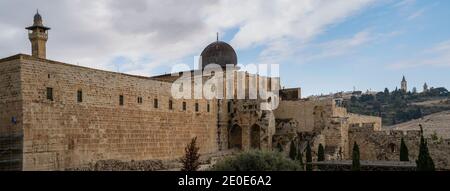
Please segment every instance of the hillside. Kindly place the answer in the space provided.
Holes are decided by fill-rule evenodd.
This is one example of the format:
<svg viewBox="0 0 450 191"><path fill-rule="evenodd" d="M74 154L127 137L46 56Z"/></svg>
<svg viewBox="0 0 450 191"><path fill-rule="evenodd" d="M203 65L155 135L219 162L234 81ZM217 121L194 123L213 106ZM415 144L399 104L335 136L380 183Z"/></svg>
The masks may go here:
<svg viewBox="0 0 450 191"><path fill-rule="evenodd" d="M391 92L387 89L383 92L379 92L375 94L363 94L359 96L352 96L350 99L344 100L343 104L349 112L365 115L377 116L382 117L383 126L390 126L421 118L428 115L444 111L450 111L450 95L446 88L436 88L426 92L420 93L404 92L399 90L395 90Z"/></svg>
<svg viewBox="0 0 450 191"><path fill-rule="evenodd" d="M419 119L414 120L399 124L391 126L385 127L386 129L405 130L419 130L419 124L421 124L423 128L425 136L433 136L434 133L438 138L443 137L441 138L446 139L450 138L450 111L445 111L443 112L435 113L424 117Z"/></svg>

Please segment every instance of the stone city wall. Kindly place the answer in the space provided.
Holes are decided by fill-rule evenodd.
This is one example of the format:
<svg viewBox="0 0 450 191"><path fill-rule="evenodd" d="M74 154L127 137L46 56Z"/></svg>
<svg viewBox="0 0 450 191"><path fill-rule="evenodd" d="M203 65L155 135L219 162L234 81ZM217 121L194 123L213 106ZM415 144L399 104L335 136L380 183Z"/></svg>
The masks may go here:
<svg viewBox="0 0 450 191"><path fill-rule="evenodd" d="M74 168L98 161L112 159L125 161L136 160L165 159L175 159L181 157L184 153L184 148L191 138L197 136L201 153L209 153L217 151L217 130L216 105L210 102L210 111L207 112L207 100L179 100L171 99L171 83L149 80L148 78L98 70L70 65L62 63L34 58L23 54L21 61L21 87L23 94L23 130L24 134L23 143L23 170L54 170ZM53 101L47 99L47 88L53 88ZM77 101L77 91L82 91L82 102ZM173 109L169 109L169 99L173 102ZM120 105L119 98L122 94L124 104ZM158 102L158 108L153 107L156 98ZM183 111L183 102L186 102L186 111ZM199 111L194 110L197 102ZM138 97L143 101L138 103Z"/></svg>
<svg viewBox="0 0 450 191"><path fill-rule="evenodd" d="M409 159L414 162L417 159L418 155L420 140L420 131L416 130L410 131L399 131L395 130L379 131L375 131L365 128L352 127L349 132L349 140L351 147L355 141L359 145L360 151L360 156L361 160L375 160L398 161L400 156L400 152L401 138L403 137L404 140L409 152ZM429 138L426 138L429 150L437 169L450 169L450 140L444 140L441 142L434 141Z"/></svg>
<svg viewBox="0 0 450 191"><path fill-rule="evenodd" d="M20 78L20 62L17 60L18 56L14 56L0 60L0 134L0 170L21 170L22 166L22 140L23 136L22 127L22 108Z"/></svg>

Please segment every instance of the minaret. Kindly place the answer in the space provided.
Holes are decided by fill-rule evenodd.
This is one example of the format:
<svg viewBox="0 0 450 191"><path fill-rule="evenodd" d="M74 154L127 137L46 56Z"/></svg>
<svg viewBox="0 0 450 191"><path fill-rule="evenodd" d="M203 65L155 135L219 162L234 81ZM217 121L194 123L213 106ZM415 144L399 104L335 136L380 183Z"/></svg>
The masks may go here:
<svg viewBox="0 0 450 191"><path fill-rule="evenodd" d="M405 80L405 76L403 76L403 78L401 82L401 89L403 92L407 92L407 81Z"/></svg>
<svg viewBox="0 0 450 191"><path fill-rule="evenodd" d="M50 28L43 25L42 18L38 11L37 11L35 15L34 16L34 21L33 25L26 28L29 32L28 36L32 46L32 56L45 59L46 57L46 44L48 37L48 32L46 31L50 30Z"/></svg>

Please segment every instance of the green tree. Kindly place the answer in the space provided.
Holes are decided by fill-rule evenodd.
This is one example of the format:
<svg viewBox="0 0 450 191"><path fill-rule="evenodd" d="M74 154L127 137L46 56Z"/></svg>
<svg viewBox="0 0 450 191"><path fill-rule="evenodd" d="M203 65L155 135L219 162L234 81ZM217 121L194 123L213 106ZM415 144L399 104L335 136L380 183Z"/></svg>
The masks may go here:
<svg viewBox="0 0 450 191"><path fill-rule="evenodd" d="M360 166L360 156L359 147L355 141L354 143L352 157L352 171L360 171L361 167Z"/></svg>
<svg viewBox="0 0 450 191"><path fill-rule="evenodd" d="M308 171L312 171L312 163L311 165L312 159L312 153L309 141L307 142L306 153L306 170Z"/></svg>
<svg viewBox="0 0 450 191"><path fill-rule="evenodd" d="M295 144L294 141L291 141L289 153L289 157L293 160L295 160L297 156L297 149Z"/></svg>
<svg viewBox="0 0 450 191"><path fill-rule="evenodd" d="M324 152L324 148L322 144L319 144L318 151L318 159L316 160L320 161L324 161L325 159Z"/></svg>
<svg viewBox="0 0 450 191"><path fill-rule="evenodd" d="M409 161L409 152L407 147L404 141L403 136L401 139L400 154L400 161Z"/></svg>
<svg viewBox="0 0 450 191"><path fill-rule="evenodd" d="M388 88L385 88L384 91L385 96L388 97L389 97L390 93Z"/></svg>
<svg viewBox="0 0 450 191"><path fill-rule="evenodd" d="M434 163L429 153L428 146L427 148L427 143L424 138L423 134L423 130L421 124L420 126L421 136L420 140L419 155L417 161L416 159L417 171L434 171L435 169Z"/></svg>
<svg viewBox="0 0 450 191"><path fill-rule="evenodd" d="M279 152L283 152L284 151L283 147L279 141L277 144L277 149Z"/></svg>
<svg viewBox="0 0 450 191"><path fill-rule="evenodd" d="M200 164L199 157L200 159L200 154L198 153L199 149L200 148L196 146L196 143L197 137L194 137L191 141L185 148L185 156L181 159L182 165L183 163L182 171L195 171L199 168Z"/></svg>
<svg viewBox="0 0 450 191"><path fill-rule="evenodd" d="M299 150L298 152L297 159L298 161L299 159L299 163L300 165L302 170L304 170L303 154L303 152Z"/></svg>

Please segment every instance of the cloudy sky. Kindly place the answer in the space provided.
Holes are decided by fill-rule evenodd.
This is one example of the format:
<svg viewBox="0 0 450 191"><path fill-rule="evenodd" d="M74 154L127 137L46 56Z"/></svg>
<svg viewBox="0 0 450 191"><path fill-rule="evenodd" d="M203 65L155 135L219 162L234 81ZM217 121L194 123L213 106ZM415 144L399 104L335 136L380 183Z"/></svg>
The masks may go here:
<svg viewBox="0 0 450 191"><path fill-rule="evenodd" d="M450 88L450 1L446 0L249 0L191 0L131 0L127 1L111 0L0 0L0 58L19 53L30 53L30 47L24 27L32 24L33 15L38 8L44 20L44 24L52 28L47 46L47 58L54 60L95 68L147 76L170 72L173 65L182 63L193 65L194 56L198 56L204 47L215 40L216 32L220 32L220 39L229 43L237 50L239 64L275 63L279 64L283 87L302 87L304 95L317 94L351 90L382 90L386 87L393 89L399 85L402 75L405 75L411 88L415 85L420 90L424 82L436 87L443 86Z"/></svg>

